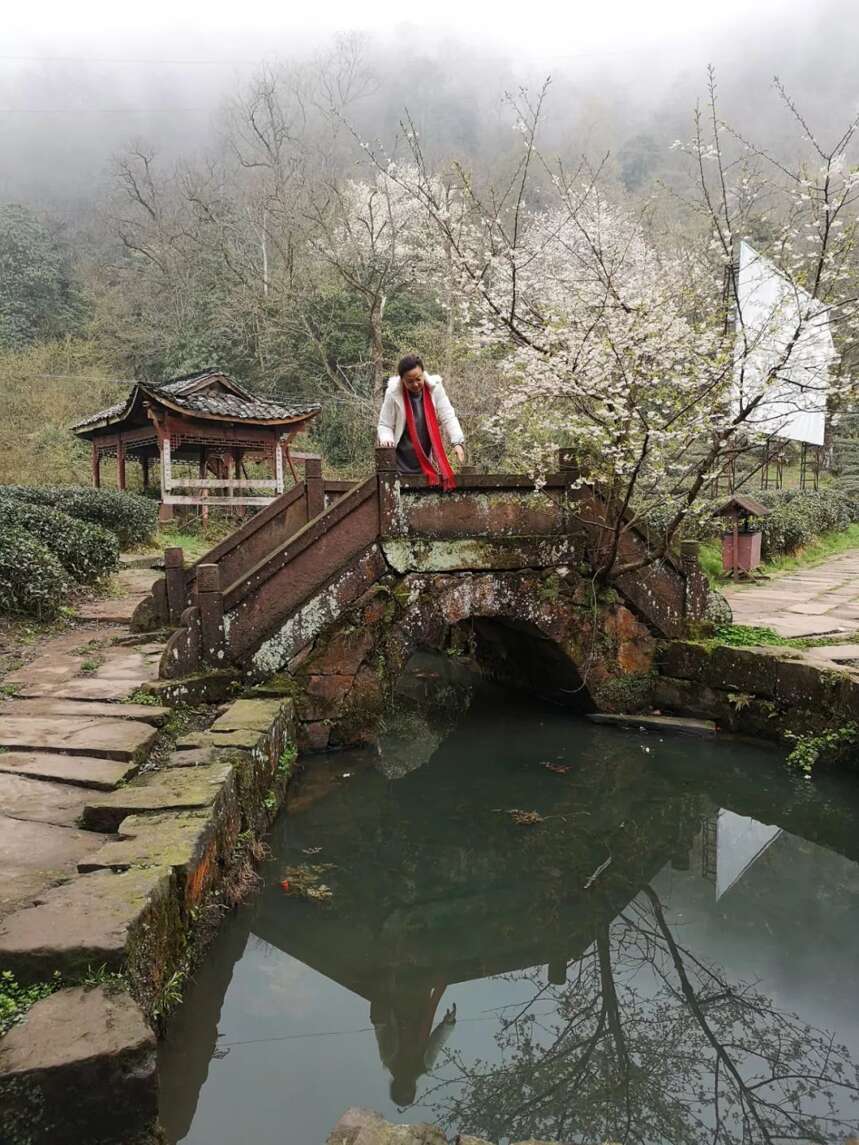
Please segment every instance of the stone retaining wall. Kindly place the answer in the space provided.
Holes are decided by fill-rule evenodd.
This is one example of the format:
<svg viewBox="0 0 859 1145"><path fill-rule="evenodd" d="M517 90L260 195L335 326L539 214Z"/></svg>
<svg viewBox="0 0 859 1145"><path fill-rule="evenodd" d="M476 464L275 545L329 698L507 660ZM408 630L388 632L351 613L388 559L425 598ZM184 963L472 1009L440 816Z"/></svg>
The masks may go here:
<svg viewBox="0 0 859 1145"><path fill-rule="evenodd" d="M148 1141L158 1112L154 1028L181 996L181 985L227 906L235 905L252 876L250 863L258 837L269 827L283 801L296 758L293 705L289 699L238 699L205 731L183 736L165 764L107 793L93 792L83 812L83 826L115 835L79 863L79 876L44 892L35 903L7 916L0 924L0 964L22 982L49 981L56 971L71 981L96 972L105 985L62 989L39 1002L0 1042L0 1140L5 1145L76 1145Z"/></svg>
<svg viewBox="0 0 859 1145"><path fill-rule="evenodd" d="M666 645L659 656L659 674L654 682L652 702L655 707L681 714L713 719L722 730L784 741L788 732L798 735L816 734L857 719L859 712L859 671L814 660L814 650L776 647L743 648L679 641Z"/></svg>
<svg viewBox="0 0 859 1145"><path fill-rule="evenodd" d="M328 1138L327 1145L448 1145L448 1138L439 1127L427 1124L394 1124L386 1121L377 1112L359 1107L351 1107L342 1116ZM485 1139L460 1134L455 1138L455 1145L494 1145ZM510 1145L559 1145L555 1143L532 1139L513 1143Z"/></svg>

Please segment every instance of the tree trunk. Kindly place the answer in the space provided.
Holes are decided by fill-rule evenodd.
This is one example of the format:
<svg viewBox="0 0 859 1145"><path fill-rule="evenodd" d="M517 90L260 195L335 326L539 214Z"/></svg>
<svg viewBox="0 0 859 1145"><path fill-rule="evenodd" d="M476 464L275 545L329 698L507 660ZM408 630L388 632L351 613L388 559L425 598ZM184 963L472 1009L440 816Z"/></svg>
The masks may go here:
<svg viewBox="0 0 859 1145"><path fill-rule="evenodd" d="M382 334L382 321L386 299L383 294L379 294L372 300L369 323L370 343L370 352L373 371L373 389L374 401L377 407L381 404L384 384L384 360Z"/></svg>

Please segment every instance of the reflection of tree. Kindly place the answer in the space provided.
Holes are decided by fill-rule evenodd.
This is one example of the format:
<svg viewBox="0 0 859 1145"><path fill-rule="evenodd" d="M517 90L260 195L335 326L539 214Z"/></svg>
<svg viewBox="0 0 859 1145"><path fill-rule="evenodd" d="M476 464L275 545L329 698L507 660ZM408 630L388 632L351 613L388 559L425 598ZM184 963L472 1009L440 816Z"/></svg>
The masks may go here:
<svg viewBox="0 0 859 1145"><path fill-rule="evenodd" d="M535 995L503 1021L496 1037L501 1053L501 1064L465 1063L459 1054L449 1056L457 1076L440 1082L423 1099L447 1125L494 1139L536 1136L561 1140L614 1140L626 1143L683 1145L830 1141L856 1128L859 1075L845 1048L827 1034L780 1010L752 985L729 982L722 971L701 961L675 938L656 893L648 886L611 925L598 931L590 949L570 967L572 980L560 989L541 984L534 970L515 977L534 982Z"/></svg>

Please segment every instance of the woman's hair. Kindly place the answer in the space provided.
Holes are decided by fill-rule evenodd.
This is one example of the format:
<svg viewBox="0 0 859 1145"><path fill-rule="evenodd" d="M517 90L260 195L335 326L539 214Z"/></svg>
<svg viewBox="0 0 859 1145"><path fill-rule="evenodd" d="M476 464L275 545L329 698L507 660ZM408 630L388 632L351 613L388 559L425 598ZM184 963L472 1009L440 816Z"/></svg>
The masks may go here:
<svg viewBox="0 0 859 1145"><path fill-rule="evenodd" d="M420 367L423 371L424 365L422 359L417 355L406 355L400 359L398 366L398 373L400 378L416 367Z"/></svg>

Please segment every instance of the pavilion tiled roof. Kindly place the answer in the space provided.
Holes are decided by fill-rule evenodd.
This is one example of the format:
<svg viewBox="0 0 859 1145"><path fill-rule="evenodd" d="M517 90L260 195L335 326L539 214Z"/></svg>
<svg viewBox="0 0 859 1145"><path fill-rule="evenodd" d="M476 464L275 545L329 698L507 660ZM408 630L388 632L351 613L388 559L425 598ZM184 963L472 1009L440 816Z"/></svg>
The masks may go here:
<svg viewBox="0 0 859 1145"><path fill-rule="evenodd" d="M130 409L138 390L156 399L162 397L172 405L187 412L239 421L280 420L289 421L316 414L322 407L317 403L293 405L263 397L256 396L217 369L211 368L162 383L139 383L133 386L126 399L81 420L70 427L75 431L85 430L99 423L121 419ZM213 392L198 386L209 376L224 378L236 393Z"/></svg>

